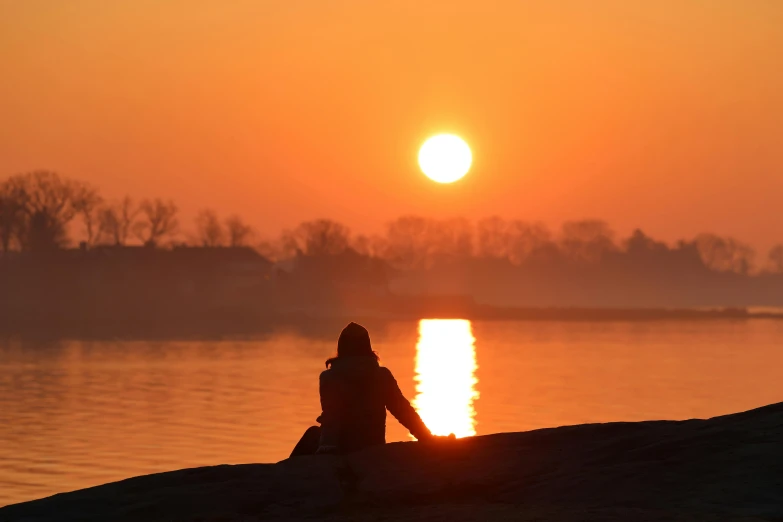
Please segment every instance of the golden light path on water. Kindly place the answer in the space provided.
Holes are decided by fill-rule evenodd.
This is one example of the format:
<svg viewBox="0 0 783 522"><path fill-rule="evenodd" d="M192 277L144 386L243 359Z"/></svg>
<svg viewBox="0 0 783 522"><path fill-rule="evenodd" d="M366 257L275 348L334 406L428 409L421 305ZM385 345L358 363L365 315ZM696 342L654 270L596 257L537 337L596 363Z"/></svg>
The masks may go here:
<svg viewBox="0 0 783 522"><path fill-rule="evenodd" d="M459 437L476 435L476 428L474 401L478 398L476 371L477 367L475 347L470 321L455 319L426 319L419 322L419 335L416 353L416 395L414 405L425 423L435 435L447 435L452 433Z"/></svg>

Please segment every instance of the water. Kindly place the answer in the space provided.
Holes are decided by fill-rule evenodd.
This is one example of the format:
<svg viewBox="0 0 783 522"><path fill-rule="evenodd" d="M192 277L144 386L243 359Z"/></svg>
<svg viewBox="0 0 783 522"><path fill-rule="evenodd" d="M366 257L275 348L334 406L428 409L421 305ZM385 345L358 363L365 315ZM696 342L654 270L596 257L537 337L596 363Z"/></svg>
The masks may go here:
<svg viewBox="0 0 783 522"><path fill-rule="evenodd" d="M319 413L318 375L335 346L334 340L290 333L257 340L164 342L120 341L70 341L39 343L0 340L0 506L147 473L222 463L273 462L283 459ZM494 433L589 422L707 417L783 401L783 381L778 377L783 361L783 322L755 321L616 323L558 323L433 321L394 323L372 331L374 344L400 385L433 431L462 435ZM409 435L390 417L387 440L409 440Z"/></svg>
<svg viewBox="0 0 783 522"><path fill-rule="evenodd" d="M464 320L424 320L419 323L418 341L416 346L415 369L416 392L413 404L427 426L435 435L448 435L452 433L459 437L476 435L476 418L475 402L478 397L476 372L477 366L475 342L470 321Z"/></svg>

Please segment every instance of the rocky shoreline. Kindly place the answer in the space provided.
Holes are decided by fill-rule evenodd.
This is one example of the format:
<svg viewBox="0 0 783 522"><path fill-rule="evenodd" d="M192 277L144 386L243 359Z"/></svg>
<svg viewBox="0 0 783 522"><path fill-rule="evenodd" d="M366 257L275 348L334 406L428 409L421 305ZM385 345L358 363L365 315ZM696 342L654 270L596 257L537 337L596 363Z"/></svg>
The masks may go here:
<svg viewBox="0 0 783 522"><path fill-rule="evenodd" d="M391 444L342 457L328 456L299 457L274 464L253 464L189 469L150 475L0 508L1 522L88 521L203 521L310 520L575 520L777 520L783 520L783 402L750 411L704 420L593 424L475 437L432 445L412 442Z"/></svg>

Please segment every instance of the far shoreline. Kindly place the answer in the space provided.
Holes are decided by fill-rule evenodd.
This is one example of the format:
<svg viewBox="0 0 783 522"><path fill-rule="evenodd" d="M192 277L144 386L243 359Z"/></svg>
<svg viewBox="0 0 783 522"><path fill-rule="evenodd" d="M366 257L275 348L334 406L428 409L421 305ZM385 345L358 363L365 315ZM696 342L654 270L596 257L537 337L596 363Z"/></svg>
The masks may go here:
<svg viewBox="0 0 783 522"><path fill-rule="evenodd" d="M741 307L709 308L621 308L553 307L503 307L476 305L432 308L408 303L409 306L383 310L339 309L329 313L314 309L293 310L273 313L231 308L189 311L193 313L172 313L167 316L101 317L78 316L20 317L0 317L0 338L68 340L107 340L111 339L134 340L216 339L267 336L283 333L292 333L319 338L349 320L379 326L399 321L406 322L427 319L461 319L473 321L501 322L636 323L673 321L691 322L718 321L783 320L783 312Z"/></svg>

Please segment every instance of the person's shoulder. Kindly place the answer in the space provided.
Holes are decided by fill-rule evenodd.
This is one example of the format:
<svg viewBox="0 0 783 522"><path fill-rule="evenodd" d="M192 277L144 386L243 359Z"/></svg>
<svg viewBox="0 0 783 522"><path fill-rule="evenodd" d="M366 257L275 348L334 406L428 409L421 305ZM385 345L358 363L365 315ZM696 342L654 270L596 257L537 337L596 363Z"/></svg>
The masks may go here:
<svg viewBox="0 0 783 522"><path fill-rule="evenodd" d="M332 369L328 368L327 368L320 373L319 380L322 380L321 381L330 379L334 373Z"/></svg>
<svg viewBox="0 0 783 522"><path fill-rule="evenodd" d="M378 366L378 371L382 378L389 378L394 379L393 375L391 371L391 370L384 366Z"/></svg>

